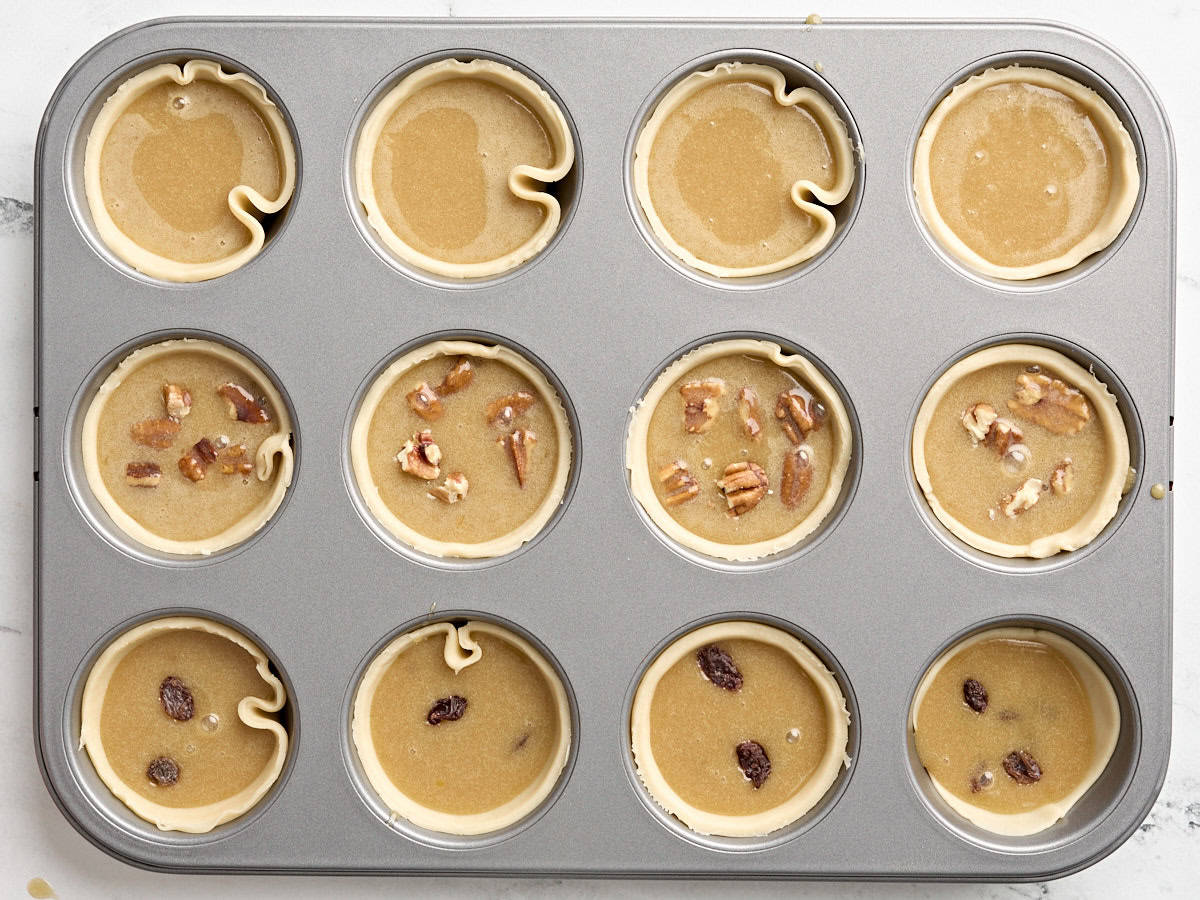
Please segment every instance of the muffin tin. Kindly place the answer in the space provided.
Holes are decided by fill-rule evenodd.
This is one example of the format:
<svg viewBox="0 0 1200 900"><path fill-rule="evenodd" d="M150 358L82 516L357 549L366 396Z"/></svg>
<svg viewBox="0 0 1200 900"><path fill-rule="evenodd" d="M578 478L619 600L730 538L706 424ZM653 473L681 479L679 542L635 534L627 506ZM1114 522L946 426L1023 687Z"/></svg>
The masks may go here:
<svg viewBox="0 0 1200 900"><path fill-rule="evenodd" d="M37 302L35 676L36 742L45 780L65 816L94 844L131 864L171 871L1039 880L1077 870L1108 854L1137 828L1159 792L1170 751L1171 493L1153 500L1150 486L1171 483L1176 171L1169 128L1150 87L1115 51L1067 27L1007 22L474 21L191 19L144 23L105 40L73 67L48 106L37 146ZM374 534L348 477L347 429L369 375L401 348L431 336L493 336L529 351L551 371L572 413L576 456L563 511L534 542L500 560L459 562L400 552ZM691 345L732 333L768 336L811 357L846 392L857 450L841 502L825 527L787 558L728 565L674 549L639 511L630 494L623 452L630 407L661 369ZM508 59L550 88L570 118L579 151L558 235L534 261L499 278L454 284L413 271L391 258L364 226L349 172L356 134L373 98L418 62L448 55ZM1017 285L985 280L950 262L925 231L911 194L913 146L926 115L952 85L988 63L1053 67L1099 90L1120 114L1140 153L1144 187L1131 221L1113 246L1064 274ZM791 273L727 284L688 270L657 247L631 196L631 144L658 94L677 77L721 59L770 61L833 98L859 148L857 182L829 249ZM530 818L499 834L462 839L422 832L389 817L365 781L348 739L350 703L361 670L392 635L432 620L475 617L500 621L535 639L561 669L572 703L575 743L560 785ZM915 411L935 376L971 349L1011 337L1052 345L1095 369L1120 401L1138 474L1113 523L1084 550L1046 560L999 561L967 549L934 521L913 481L908 450ZM733 617L770 621L799 634L837 676L850 704L852 761L822 803L792 827L763 838L717 839L695 835L656 808L632 771L628 711L640 673L663 645L700 622ZM91 394L125 352L165 336L205 333L244 349L278 379L294 415L297 477L275 519L245 544L205 560L159 557L115 537L77 468L79 424ZM226 277L193 285L164 284L131 271L98 243L81 189L83 146L97 109L120 82L151 63L213 57L264 82L290 123L299 156L298 190L256 259ZM252 812L203 836L156 831L113 799L78 746L81 691L89 666L115 635L141 620L186 610L241 628L271 655L289 692L290 753L278 785ZM1123 735L1106 773L1062 822L1032 838L1004 839L974 830L935 798L906 732L909 704L925 667L958 637L999 620L1053 628L1083 643L1112 681L1121 705Z"/></svg>

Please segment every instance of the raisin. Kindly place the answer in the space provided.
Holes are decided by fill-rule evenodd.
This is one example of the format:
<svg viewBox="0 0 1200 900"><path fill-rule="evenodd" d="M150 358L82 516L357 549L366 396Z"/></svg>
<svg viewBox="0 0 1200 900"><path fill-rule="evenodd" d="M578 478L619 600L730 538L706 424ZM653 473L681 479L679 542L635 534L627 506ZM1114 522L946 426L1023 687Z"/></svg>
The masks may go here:
<svg viewBox="0 0 1200 900"><path fill-rule="evenodd" d="M966 704L975 712L982 713L988 708L988 693L981 683L972 677L963 682L963 697Z"/></svg>
<svg viewBox="0 0 1200 900"><path fill-rule="evenodd" d="M194 713L194 702L192 693L180 679L173 675L169 675L160 683L159 694L160 702L167 715L174 720L183 722L191 719Z"/></svg>
<svg viewBox="0 0 1200 900"><path fill-rule="evenodd" d="M151 761L147 769L147 777L158 786L169 786L177 783L180 775L179 765L169 757L158 757Z"/></svg>
<svg viewBox="0 0 1200 900"><path fill-rule="evenodd" d="M1038 763L1027 751L1019 750L1012 752L1005 757L1002 764L1005 771L1011 778L1019 784L1031 784L1041 780L1042 772Z"/></svg>
<svg viewBox="0 0 1200 900"><path fill-rule="evenodd" d="M432 725L436 725L443 721L457 721L464 715L467 705L467 700L460 696L454 695L449 697L442 698L435 701L427 716L427 722Z"/></svg>
<svg viewBox="0 0 1200 900"><path fill-rule="evenodd" d="M736 746L736 754L738 766L757 791L764 784L771 771L771 763L763 747L755 741L744 741Z"/></svg>
<svg viewBox="0 0 1200 900"><path fill-rule="evenodd" d="M729 691L739 691L743 685L743 677L731 658L726 652L714 644L702 646L697 652L697 658L700 669L706 678L716 686Z"/></svg>

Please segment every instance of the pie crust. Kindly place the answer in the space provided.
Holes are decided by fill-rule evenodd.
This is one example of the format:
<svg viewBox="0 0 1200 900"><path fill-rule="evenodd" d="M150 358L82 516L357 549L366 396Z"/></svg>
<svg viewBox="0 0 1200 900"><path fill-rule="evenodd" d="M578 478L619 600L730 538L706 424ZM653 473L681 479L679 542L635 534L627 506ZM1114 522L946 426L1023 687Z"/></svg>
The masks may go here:
<svg viewBox="0 0 1200 900"><path fill-rule="evenodd" d="M757 63L723 62L708 70L693 72L674 85L660 100L638 136L634 149L633 176L635 194L654 235L669 252L691 267L721 278L749 277L781 271L808 260L823 250L831 241L837 225L830 208L840 203L849 195L855 176L854 151L845 126L830 103L818 91L807 87L788 90L784 74L773 67ZM826 138L837 174L835 185L828 190L802 178L791 186L791 197L795 205L818 223L818 231L807 243L788 256L770 263L745 267L727 267L703 260L677 242L665 226L655 209L649 188L649 161L657 133L673 112L698 91L716 83L754 81L769 89L780 106L801 106L814 117Z"/></svg>
<svg viewBox="0 0 1200 900"><path fill-rule="evenodd" d="M703 626L684 635L671 644L656 658L643 675L636 690L631 711L631 745L637 773L654 801L663 809L700 834L734 837L765 835L792 823L810 811L827 793L844 767L849 767L848 747L850 718L844 696L833 675L813 652L795 637L777 628L755 622L727 621ZM672 788L661 773L651 748L651 709L656 688L663 675L681 659L708 644L731 639L748 639L779 648L792 657L817 688L827 710L827 746L822 762L798 792L779 806L754 815L738 816L714 814L687 803Z"/></svg>
<svg viewBox="0 0 1200 900"><path fill-rule="evenodd" d="M1140 185L1137 156L1133 141L1113 110L1097 93L1072 79L1050 70L1013 65L999 69L988 69L961 82L938 104L924 125L916 145L914 165L914 189L919 210L931 232L945 250L970 269L983 275L1004 280L1027 280L1068 270L1088 256L1109 246L1121 232L1133 211ZM969 247L943 219L934 201L930 172L930 153L939 128L954 107L963 100L994 85L1014 82L1030 84L1054 90L1074 100L1086 109L1108 149L1111 162L1111 185L1107 208L1091 233L1060 257L1025 266L1003 266L991 262Z"/></svg>
<svg viewBox="0 0 1200 900"><path fill-rule="evenodd" d="M216 61L193 59L180 66L173 63L159 64L126 80L105 103L89 133L84 160L84 185L92 220L103 242L121 260L148 276L174 282L197 282L224 275L246 264L260 252L265 242L265 233L259 217L277 213L289 202L294 190L297 170L295 151L286 121L261 84L244 73L226 73ZM278 197L268 198L246 185L235 186L229 193L229 209L250 234L250 244L224 258L202 263L184 263L152 252L131 240L113 221L103 201L100 167L102 149L109 132L129 105L146 90L165 83L188 84L196 80L216 81L238 92L257 108L279 154L282 184Z"/></svg>
<svg viewBox="0 0 1200 900"><path fill-rule="evenodd" d="M564 178L575 163L575 146L565 115L548 93L529 77L504 64L488 59L475 59L465 62L455 59L445 59L422 67L406 76L383 96L364 121L357 142L354 159L355 188L369 224L387 248L408 264L438 275L460 279L496 276L517 267L544 249L558 229L561 217L560 202L543 188ZM525 104L540 120L553 147L556 161L549 169L525 164L515 166L509 174L508 185L513 196L539 204L544 209L544 219L540 228L518 248L496 259L473 263L453 263L425 254L407 243L387 224L376 197L372 170L375 150L388 120L404 101L421 89L437 83L460 78L475 78L497 85Z"/></svg>
<svg viewBox="0 0 1200 900"><path fill-rule="evenodd" d="M655 380L643 398L632 408L626 448L626 462L633 496L662 532L680 545L718 559L742 561L758 559L790 548L814 531L827 516L837 502L851 458L852 432L849 416L838 392L809 360L802 355L787 353L776 343L764 340L740 338L713 342L690 351L669 365ZM674 519L655 493L647 455L647 442L650 423L655 409L677 379L700 363L725 356L740 354L761 357L795 373L798 379L810 388L828 411L827 427L831 427L837 436L837 452L830 464L831 474L826 490L811 513L789 531L772 539L746 544L727 544L700 537Z"/></svg>
<svg viewBox="0 0 1200 900"><path fill-rule="evenodd" d="M538 650L527 641L505 628L488 622L471 621L457 628L450 622L432 624L404 634L390 642L372 661L364 673L354 698L352 729L353 741L368 780L390 810L419 827L447 834L476 835L498 831L520 821L536 809L554 789L567 762L572 740L570 709L566 691L557 673ZM482 659L482 647L472 638L473 633L492 635L514 646L529 658L548 683L555 698L560 726L559 740L541 776L517 796L497 808L474 814L452 814L430 808L408 797L391 781L380 762L372 737L371 710L377 688L383 676L400 654L415 643L435 635L444 635L444 658L447 665L457 673Z"/></svg>
<svg viewBox="0 0 1200 900"><path fill-rule="evenodd" d="M1001 639L1038 641L1048 645L1060 653L1075 671L1091 704L1095 737L1092 763L1077 787L1067 796L1028 811L1017 813L999 813L980 808L959 798L932 776L928 776L936 791L955 812L986 831L1005 836L1023 836L1038 833L1052 826L1064 816L1102 774L1113 754L1120 734L1120 708L1112 685L1089 654L1073 642L1052 631L1023 627L1000 627L987 629L963 639L942 653L922 678L912 701L910 715L910 731L915 734L918 727L918 711L923 697L936 676L952 657L959 652L984 640Z"/></svg>
<svg viewBox="0 0 1200 900"><path fill-rule="evenodd" d="M1130 475L1130 453L1127 432L1115 398L1094 375L1060 353L1046 347L1026 344L999 344L973 353L954 364L939 377L923 400L914 425L911 450L914 474L934 515L954 535L976 549L1000 557L1046 558L1062 551L1076 550L1093 540L1115 516ZM982 535L965 525L948 512L935 495L925 457L925 436L940 401L953 384L966 374L1006 361L1040 365L1058 373L1085 395L1097 416L1096 426L1102 429L1110 462L1100 495L1090 511L1069 529L1040 537L1026 544L1009 544Z"/></svg>
<svg viewBox="0 0 1200 900"><path fill-rule="evenodd" d="M553 516L563 499L570 470L572 451L571 431L561 399L540 370L521 355L503 345L487 345L465 340L442 340L426 344L397 358L377 377L368 390L354 419L350 439L350 456L352 472L367 508L380 524L392 535L420 552L439 557L485 558L505 555L536 536ZM430 538L400 520L385 503L372 476L368 459L367 442L372 419L383 397L415 365L437 356L471 356L500 361L526 378L548 405L559 436L555 478L541 505L519 528L491 540L473 543L441 541Z"/></svg>
<svg viewBox="0 0 1200 900"><path fill-rule="evenodd" d="M288 734L283 725L266 714L281 711L287 699L284 684L271 672L269 660L260 648L245 636L230 627L204 618L176 616L149 621L126 631L108 646L94 664L87 678L83 692L79 749L86 749L100 778L116 797L138 816L153 823L159 830L204 833L244 814L259 802L280 777L288 748ZM196 630L223 637L242 648L255 659L257 671L274 692L271 700L247 695L238 704L238 716L246 726L272 732L277 738L274 753L259 777L236 795L201 807L170 807L155 803L139 794L118 777L107 758L101 738L101 717L106 692L112 675L127 653L141 641L171 630Z"/></svg>
<svg viewBox="0 0 1200 900"><path fill-rule="evenodd" d="M143 347L128 355L104 381L89 405L83 422L81 443L84 473L91 491L117 527L128 536L152 549L178 555L207 556L244 541L265 525L278 509L291 483L294 465L294 456L291 444L292 426L287 406L271 378L247 357L224 345L210 340L184 338L170 340ZM202 351L226 360L247 372L261 388L274 414L275 431L261 442L255 454L255 476L262 482L275 477L275 488L258 509L221 533L201 540L181 541L164 538L147 529L122 508L105 485L97 457L98 431L101 418L107 400L129 374L146 362L172 353Z"/></svg>

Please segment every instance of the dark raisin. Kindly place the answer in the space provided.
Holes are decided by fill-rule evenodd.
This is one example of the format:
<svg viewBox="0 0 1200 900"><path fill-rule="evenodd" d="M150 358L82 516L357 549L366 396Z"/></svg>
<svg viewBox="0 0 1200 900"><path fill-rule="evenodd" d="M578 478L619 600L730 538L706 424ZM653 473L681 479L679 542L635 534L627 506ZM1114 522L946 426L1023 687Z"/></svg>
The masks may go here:
<svg viewBox="0 0 1200 900"><path fill-rule="evenodd" d="M158 786L169 786L177 783L180 775L179 765L169 757L159 757L151 761L147 769L147 777Z"/></svg>
<svg viewBox="0 0 1200 900"><path fill-rule="evenodd" d="M1029 753L1023 750L1010 752L1003 760L1003 767L1006 773L1015 781L1020 784L1031 784L1041 780L1042 772L1038 763Z"/></svg>
<svg viewBox="0 0 1200 900"><path fill-rule="evenodd" d="M432 725L436 725L443 721L457 721L464 715L467 705L467 700L460 696L454 695L436 700L427 715L427 722Z"/></svg>
<svg viewBox="0 0 1200 900"><path fill-rule="evenodd" d="M755 741L744 741L736 746L736 754L738 765L740 769L756 790L764 784L771 771L771 763L763 747Z"/></svg>
<svg viewBox="0 0 1200 900"><path fill-rule="evenodd" d="M963 697L966 704L974 711L978 713L984 712L988 705L988 695L986 690L980 682L972 677L963 682Z"/></svg>
<svg viewBox="0 0 1200 900"><path fill-rule="evenodd" d="M194 702L192 693L184 683L173 674L164 679L160 685L159 694L161 705L168 716L177 721L187 721L191 719L194 713Z"/></svg>
<svg viewBox="0 0 1200 900"><path fill-rule="evenodd" d="M743 677L731 658L726 652L714 644L702 646L697 652L697 658L701 671L708 680L720 688L731 691L739 691L743 685Z"/></svg>

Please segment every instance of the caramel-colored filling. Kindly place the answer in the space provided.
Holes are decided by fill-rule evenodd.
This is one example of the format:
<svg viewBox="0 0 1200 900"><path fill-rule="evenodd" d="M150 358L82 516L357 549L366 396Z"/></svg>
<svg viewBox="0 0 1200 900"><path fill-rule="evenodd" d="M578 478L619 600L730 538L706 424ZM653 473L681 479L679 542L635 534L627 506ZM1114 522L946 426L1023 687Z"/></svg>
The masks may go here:
<svg viewBox="0 0 1200 900"><path fill-rule="evenodd" d="M283 171L280 154L258 109L248 98L231 87L212 81L198 79L187 85L161 84L149 88L128 105L106 136L100 157L100 182L105 207L118 228L136 244L163 257L183 263L204 263L226 258L249 244L250 234L231 212L228 195L232 188L244 184L270 199L277 197L282 185Z"/></svg>
<svg viewBox="0 0 1200 900"><path fill-rule="evenodd" d="M938 404L924 438L925 457L933 494L952 517L976 533L1007 544L1024 545L1036 539L1067 530L1084 517L1102 496L1110 462L1103 431L1093 409L1088 421L1077 434L1058 434L1013 412L1007 405L1018 389L1017 377L1028 370L1023 362L1005 362L968 373L952 385ZM982 443L975 446L962 421L964 411L980 402L991 405L1001 417L1009 420L1020 429L1029 452L1027 465L1019 466L1004 461L997 450ZM1034 506L1010 518L1001 510L1001 500L1019 489L1029 478L1038 478L1046 487ZM1048 485L1055 466L1070 458L1074 476L1069 493L1057 494ZM1040 371L1053 378L1063 377L1045 365Z"/></svg>
<svg viewBox="0 0 1200 900"><path fill-rule="evenodd" d="M992 637L956 652L932 680L917 709L916 747L923 767L951 794L976 807L1002 814L1025 812L1066 797L1080 785L1092 765L1096 740L1090 701L1076 671L1061 653L1039 640ZM1012 752L1027 752L1038 764L1042 776L1035 783L1020 783L1004 771L1003 760ZM981 714L964 702L963 686L966 679L977 679L987 692L988 704Z"/></svg>
<svg viewBox="0 0 1200 900"><path fill-rule="evenodd" d="M560 402L556 396L547 397L526 378L502 362L476 357L466 357L475 373L469 387L441 398L443 414L433 422L423 419L408 406L407 395L423 382L437 388L459 357L434 356L404 373L383 395L372 416L367 434L367 460L371 477L384 503L402 522L429 539L451 542L480 543L507 535L529 520L546 498L555 481L559 441L570 437L559 433L549 404ZM427 428L441 451L440 474L435 480L425 480L402 470L395 457L406 441ZM505 427L490 424L486 413L489 403L520 390L536 396L534 404ZM521 487L506 437L518 429L532 431L537 437L529 453L525 487ZM465 498L451 504L437 499L429 493L457 471L465 475L470 485Z"/></svg>
<svg viewBox="0 0 1200 900"><path fill-rule="evenodd" d="M247 460L253 464L259 444L278 430L275 411L262 395L262 387L245 371L229 361L198 350L183 350L152 358L128 374L107 399L98 424L97 461L105 486L118 505L137 522L160 537L178 541L195 541L215 536L258 510L273 491L278 468L268 481L260 481L255 473L223 474L220 460L209 464L204 479L194 483L180 471L179 460L203 437L215 443L223 435L231 445L245 444ZM168 382L186 387L192 396L191 412L180 420L180 429L166 449L156 449L136 442L131 435L131 426L142 421L166 418L162 389ZM226 402L216 391L225 382L240 384L261 402L273 421L260 425L230 419ZM126 465L133 462L156 462L162 475L156 487L137 487L126 482Z"/></svg>
<svg viewBox="0 0 1200 900"><path fill-rule="evenodd" d="M801 179L832 189L838 177L827 136L811 113L799 106L780 106L769 88L749 80L716 83L696 91L667 116L655 136L649 157L648 180L651 203L668 233L694 256L712 264L734 268L766 265L789 257L816 235L819 223L796 205L791 196L792 186Z"/></svg>
<svg viewBox="0 0 1200 900"><path fill-rule="evenodd" d="M787 507L782 500L781 487L784 457L794 446L774 415L778 394L799 389L805 397L813 397L810 387L798 381L792 372L758 356L730 355L708 360L687 371L672 384L653 411L647 434L647 463L656 494L674 520L699 537L727 544L748 544L777 537L793 529L812 512L827 488L836 445L833 426L828 419L804 439L814 468L811 485L796 507ZM716 484L729 464L744 461L755 462L766 472L771 493L742 515L731 516L726 498ZM698 434L684 430L684 400L679 390L683 384L717 377L725 382L725 394L717 400L720 409L709 431ZM699 482L700 492L694 499L674 505L668 504L669 485L659 479L658 471L676 460L684 460L691 475ZM738 408L738 392L744 387L750 387L759 395L761 433L757 440L747 437Z"/></svg>
<svg viewBox="0 0 1200 900"><path fill-rule="evenodd" d="M439 633L422 639L402 652L381 677L370 706L371 733L379 762L389 779L406 796L428 808L455 815L479 814L498 808L521 794L543 776L555 753L563 726L551 686L535 663L518 648L492 633L472 635L482 649L482 657L456 674L444 660L445 634ZM426 720L436 700L456 695L468 701L462 718L433 725Z"/></svg>
<svg viewBox="0 0 1200 900"><path fill-rule="evenodd" d="M541 204L516 197L507 185L511 170L521 164L545 169L553 163L553 149L544 124L522 101L501 87L478 78L455 78L426 86L413 93L391 114L383 128L371 162L376 199L385 222L405 243L427 256L449 263L470 264L496 260L519 248L542 227L545 211Z"/></svg>
<svg viewBox="0 0 1200 900"><path fill-rule="evenodd" d="M1011 267L1027 266L1061 257L1091 233L1106 210L1111 189L1110 150L1085 106L1054 89L1011 81L987 87L956 102L939 128L930 152L930 181L935 205L948 227L971 249L992 264Z"/></svg>
<svg viewBox="0 0 1200 900"><path fill-rule="evenodd" d="M274 754L277 738L272 732L247 726L238 718L237 705L245 697L273 698L273 691L257 672L254 657L229 639L197 630L175 630L153 636L134 645L115 668L105 693L100 720L100 737L104 752L118 777L140 795L156 803L175 808L201 807L235 795L258 779ZM169 676L175 676L193 693L194 713L188 721L176 721L165 712L159 696L160 684ZM159 786L146 775L151 761L167 756L179 766L178 782Z"/></svg>
<svg viewBox="0 0 1200 900"><path fill-rule="evenodd" d="M754 815L781 805L800 790L823 759L828 738L828 711L815 684L794 658L780 648L749 639L738 638L715 643L729 655L743 676L743 686L736 692L718 687L705 677L692 651L669 668L655 687L650 714L650 747L658 768L667 784L688 804L713 814L735 816ZM756 789L739 768L736 747L747 740L759 743L770 760L771 770L763 785Z"/></svg>

